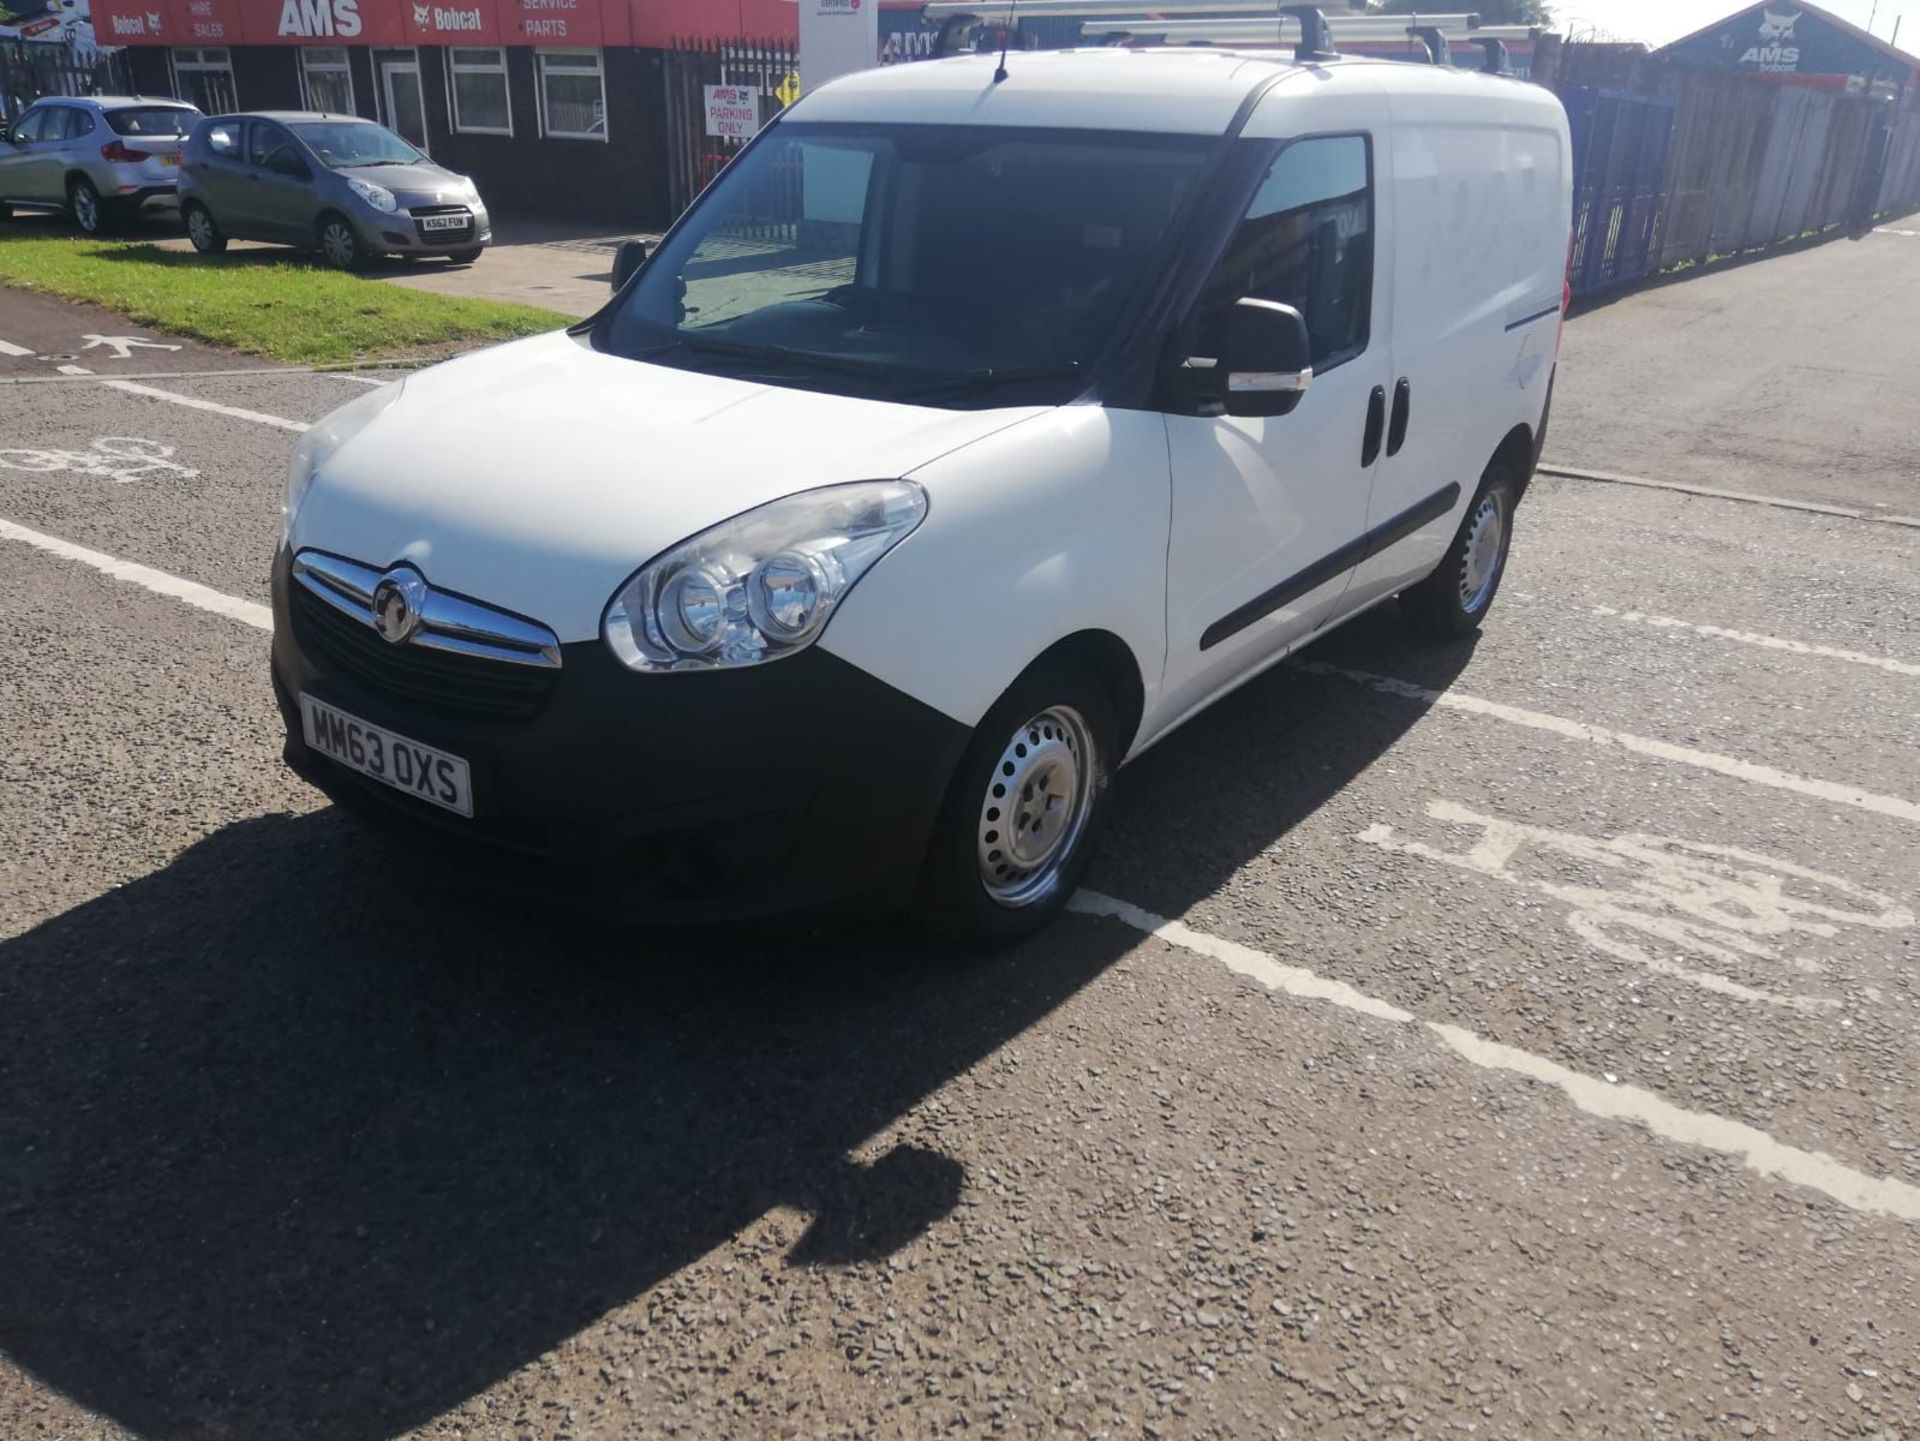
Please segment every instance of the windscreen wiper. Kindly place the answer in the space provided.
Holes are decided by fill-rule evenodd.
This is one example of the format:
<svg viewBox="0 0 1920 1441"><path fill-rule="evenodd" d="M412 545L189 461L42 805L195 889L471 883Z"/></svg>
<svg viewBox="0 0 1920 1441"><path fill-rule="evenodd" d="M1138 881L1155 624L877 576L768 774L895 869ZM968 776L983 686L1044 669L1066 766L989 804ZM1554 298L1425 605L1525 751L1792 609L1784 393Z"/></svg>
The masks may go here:
<svg viewBox="0 0 1920 1441"><path fill-rule="evenodd" d="M1083 375L1085 369L1078 360L1017 366L979 367L965 371L949 373L921 385L908 387L898 392L901 398L948 392L971 393L986 391L1001 385L1044 380L1077 378Z"/></svg>

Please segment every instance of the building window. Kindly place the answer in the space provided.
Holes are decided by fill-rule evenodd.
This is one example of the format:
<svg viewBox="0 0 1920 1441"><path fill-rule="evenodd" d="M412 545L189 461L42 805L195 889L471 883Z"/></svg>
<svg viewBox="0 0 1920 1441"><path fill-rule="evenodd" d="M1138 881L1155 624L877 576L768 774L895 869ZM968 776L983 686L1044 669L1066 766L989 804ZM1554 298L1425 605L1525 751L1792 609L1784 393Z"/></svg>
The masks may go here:
<svg viewBox="0 0 1920 1441"><path fill-rule="evenodd" d="M174 48L171 53L176 80L176 94L207 114L221 114L238 109L233 72L228 48L211 48Z"/></svg>
<svg viewBox="0 0 1920 1441"><path fill-rule="evenodd" d="M543 50L536 52L540 117L543 136L607 140L607 130L604 80L601 52L597 50L581 51Z"/></svg>
<svg viewBox="0 0 1920 1441"><path fill-rule="evenodd" d="M301 50L301 63L307 109L346 115L357 113L347 51L345 47L306 47Z"/></svg>
<svg viewBox="0 0 1920 1441"><path fill-rule="evenodd" d="M449 88L452 129L459 132L502 135L513 135L505 51L497 48L470 48L452 47L447 51L450 76Z"/></svg>

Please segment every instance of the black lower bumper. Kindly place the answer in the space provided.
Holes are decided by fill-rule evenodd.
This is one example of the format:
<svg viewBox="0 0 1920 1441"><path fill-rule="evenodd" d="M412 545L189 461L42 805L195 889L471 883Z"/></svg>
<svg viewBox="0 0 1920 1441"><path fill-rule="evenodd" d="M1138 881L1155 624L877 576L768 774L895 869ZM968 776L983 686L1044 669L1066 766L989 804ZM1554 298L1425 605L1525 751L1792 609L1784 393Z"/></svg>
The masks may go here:
<svg viewBox="0 0 1920 1441"><path fill-rule="evenodd" d="M626 670L598 640L565 646L558 680L535 714L521 719L465 714L454 696L439 704L404 698L333 659L300 606L290 606L289 556L283 550L274 564L273 684L287 730L284 758L295 771L346 808L399 826L424 846L491 851L567 897L596 901L635 919L686 920L899 905L910 895L935 815L970 732L958 723L819 648L767 665L721 672L645 676ZM474 815L466 819L358 774L306 746L297 698L304 692L391 731L466 759L471 769Z"/></svg>

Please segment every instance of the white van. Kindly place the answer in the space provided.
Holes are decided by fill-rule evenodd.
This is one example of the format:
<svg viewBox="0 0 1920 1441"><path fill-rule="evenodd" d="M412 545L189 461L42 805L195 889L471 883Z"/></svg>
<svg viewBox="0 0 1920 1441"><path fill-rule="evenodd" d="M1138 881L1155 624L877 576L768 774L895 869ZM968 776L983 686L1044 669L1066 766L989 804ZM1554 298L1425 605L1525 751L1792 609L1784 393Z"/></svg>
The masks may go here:
<svg viewBox="0 0 1920 1441"><path fill-rule="evenodd" d="M1570 214L1568 124L1554 95L1521 81L1410 64L1173 49L1017 53L998 82L992 57L951 59L856 74L810 94L742 152L599 314L573 329L470 355L357 399L304 436L293 460L275 584L274 674L292 767L338 800L525 852L633 918L754 914L836 904L909 905L947 931L991 945L1035 931L1066 901L1099 837L1111 771L1314 636L1390 597L1417 629L1443 638L1472 630L1491 606L1546 424L1563 307Z"/></svg>

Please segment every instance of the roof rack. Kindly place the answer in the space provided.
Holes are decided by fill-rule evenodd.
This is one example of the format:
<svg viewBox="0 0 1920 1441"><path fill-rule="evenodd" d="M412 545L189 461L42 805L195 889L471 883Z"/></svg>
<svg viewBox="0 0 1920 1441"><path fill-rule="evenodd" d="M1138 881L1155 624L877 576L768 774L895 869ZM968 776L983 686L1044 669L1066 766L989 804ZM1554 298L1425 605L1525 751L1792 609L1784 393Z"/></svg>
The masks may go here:
<svg viewBox="0 0 1920 1441"><path fill-rule="evenodd" d="M1115 43L1154 38L1168 43L1259 47L1293 45L1296 59L1309 64L1337 58L1335 43L1400 38L1421 41L1433 63L1451 64L1450 41L1519 38L1537 32L1524 27L1482 27L1478 13L1325 16L1322 6L1259 0L1156 0L1149 4L1130 4L1125 0L1023 0L1009 12L1015 19L1083 18L1082 35ZM965 29L1000 16L998 0L931 0L922 7L925 19L942 22L937 52L949 53ZM1484 68L1497 74L1505 71L1505 45L1488 45Z"/></svg>

